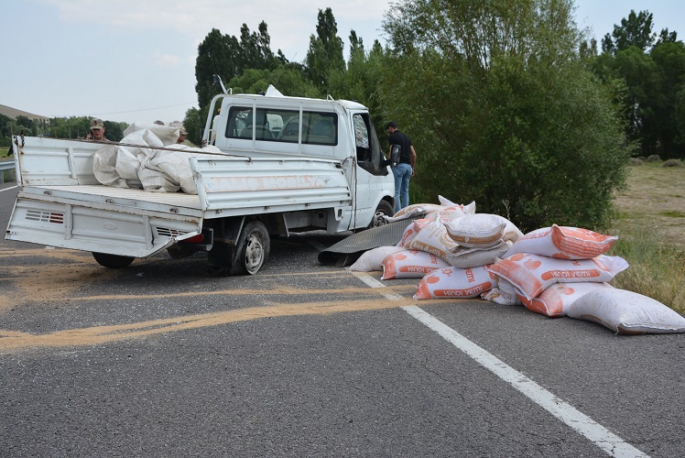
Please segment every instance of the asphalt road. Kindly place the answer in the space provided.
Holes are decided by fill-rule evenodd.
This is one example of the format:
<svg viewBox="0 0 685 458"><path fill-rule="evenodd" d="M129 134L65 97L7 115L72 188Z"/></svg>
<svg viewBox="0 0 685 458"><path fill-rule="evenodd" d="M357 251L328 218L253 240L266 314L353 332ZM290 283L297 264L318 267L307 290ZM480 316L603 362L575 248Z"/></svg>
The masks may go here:
<svg viewBox="0 0 685 458"><path fill-rule="evenodd" d="M202 254L175 261L164 255L137 261L124 270L108 270L96 264L90 254L0 240L0 456L79 457L264 457L518 457L685 456L685 349L685 335L618 336L598 325L571 319L550 319L518 307L506 307L478 300L412 301L416 280L379 281L380 272L356 276L342 268L318 264L317 251L338 241L340 237L312 234L274 240L267 268L253 277L216 277L208 274ZM17 189L0 190L0 225L5 229Z"/></svg>

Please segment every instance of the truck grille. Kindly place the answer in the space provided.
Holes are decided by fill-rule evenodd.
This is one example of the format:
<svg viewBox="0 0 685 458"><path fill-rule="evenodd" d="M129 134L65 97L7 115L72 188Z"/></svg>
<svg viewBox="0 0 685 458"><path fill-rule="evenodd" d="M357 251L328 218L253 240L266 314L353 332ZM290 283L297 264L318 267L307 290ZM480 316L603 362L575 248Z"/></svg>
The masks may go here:
<svg viewBox="0 0 685 458"><path fill-rule="evenodd" d="M39 210L28 210L26 214L26 219L31 221L46 222L54 223L59 224L64 224L64 214L55 212Z"/></svg>

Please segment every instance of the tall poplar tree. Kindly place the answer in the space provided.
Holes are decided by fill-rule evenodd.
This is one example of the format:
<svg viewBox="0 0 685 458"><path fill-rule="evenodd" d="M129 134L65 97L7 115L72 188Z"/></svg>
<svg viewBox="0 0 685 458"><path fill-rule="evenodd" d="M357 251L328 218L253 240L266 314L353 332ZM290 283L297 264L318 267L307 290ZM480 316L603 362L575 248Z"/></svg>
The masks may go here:
<svg viewBox="0 0 685 458"><path fill-rule="evenodd" d="M330 75L334 72L345 71L345 62L343 54L343 42L337 35L338 31L336 22L331 8L326 8L326 11L319 10L318 15L318 22L316 28L316 35L311 34L309 47L305 61L305 74L310 81L324 92L328 91Z"/></svg>

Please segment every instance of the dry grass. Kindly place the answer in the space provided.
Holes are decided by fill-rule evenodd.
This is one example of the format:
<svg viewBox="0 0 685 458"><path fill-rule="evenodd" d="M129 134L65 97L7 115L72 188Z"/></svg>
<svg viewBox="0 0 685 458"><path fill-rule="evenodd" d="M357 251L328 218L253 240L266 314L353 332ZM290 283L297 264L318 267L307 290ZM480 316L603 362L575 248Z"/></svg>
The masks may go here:
<svg viewBox="0 0 685 458"><path fill-rule="evenodd" d="M663 167L660 161L630 168L627 189L617 194L615 201L617 212L613 232L622 237L611 252L625 258L630 264L630 268L617 276L613 283L617 287L634 291L655 299L669 306L680 313L685 313L685 231L683 227L685 220L685 167Z"/></svg>

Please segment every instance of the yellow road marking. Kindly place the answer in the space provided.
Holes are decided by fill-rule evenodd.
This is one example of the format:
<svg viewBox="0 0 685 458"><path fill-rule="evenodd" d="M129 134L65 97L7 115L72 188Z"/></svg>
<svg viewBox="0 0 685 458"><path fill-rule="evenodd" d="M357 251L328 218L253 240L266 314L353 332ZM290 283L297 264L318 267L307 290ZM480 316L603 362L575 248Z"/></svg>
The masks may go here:
<svg viewBox="0 0 685 458"><path fill-rule="evenodd" d="M396 308L416 303L412 298L391 301L381 298L372 298L360 300L293 304L275 303L271 305L204 314L145 321L136 323L65 330L41 335L12 331L0 330L0 351L27 349L77 347L100 345L117 341L147 337L158 334L188 330L258 319L310 315L324 315ZM440 301L425 301L429 303Z"/></svg>

